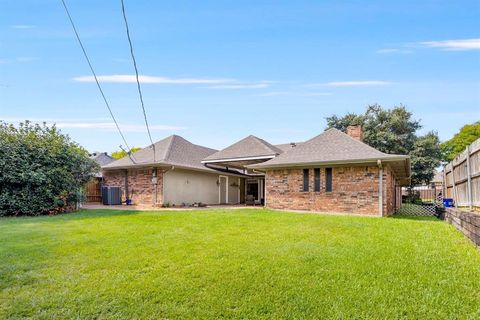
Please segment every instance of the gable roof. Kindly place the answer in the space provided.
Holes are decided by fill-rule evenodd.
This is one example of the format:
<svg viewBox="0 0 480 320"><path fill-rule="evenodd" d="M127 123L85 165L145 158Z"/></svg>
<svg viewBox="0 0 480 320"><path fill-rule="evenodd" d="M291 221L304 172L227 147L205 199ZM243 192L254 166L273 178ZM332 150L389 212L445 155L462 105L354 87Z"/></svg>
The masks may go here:
<svg viewBox="0 0 480 320"><path fill-rule="evenodd" d="M177 135L172 135L155 143L155 163L153 156L153 149L151 145L136 152L133 155L134 162L127 156L102 167L104 169L115 169L126 168L135 166L154 165L161 165L176 166L207 171L216 171L206 167L201 163L202 159L216 152L216 150L194 144L183 138Z"/></svg>
<svg viewBox="0 0 480 320"><path fill-rule="evenodd" d="M245 138L229 146L222 150L212 154L204 158L202 162L207 163L221 162L223 160L245 159L254 158L269 158L273 157L284 152L281 149L271 144L264 140L252 135L250 135Z"/></svg>
<svg viewBox="0 0 480 320"><path fill-rule="evenodd" d="M266 168L295 166L312 164L322 164L351 163L384 160L404 160L409 158L408 156L387 154L377 150L362 142L353 138L346 134L334 128L325 131L321 134L291 149L268 161L250 166L248 167L261 169Z"/></svg>

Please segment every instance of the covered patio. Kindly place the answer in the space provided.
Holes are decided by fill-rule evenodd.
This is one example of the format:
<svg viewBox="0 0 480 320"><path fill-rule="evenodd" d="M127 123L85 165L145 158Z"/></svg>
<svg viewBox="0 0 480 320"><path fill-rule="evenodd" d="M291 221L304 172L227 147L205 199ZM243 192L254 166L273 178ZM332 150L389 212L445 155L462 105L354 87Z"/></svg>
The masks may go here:
<svg viewBox="0 0 480 320"><path fill-rule="evenodd" d="M283 152L281 149L257 137L251 135L234 144L207 157L201 162L206 166L213 169L237 169L243 171L245 178L241 180L240 190L241 194L240 198L242 203L248 204L263 205L265 201L265 173L247 168L250 165L261 163L272 159Z"/></svg>

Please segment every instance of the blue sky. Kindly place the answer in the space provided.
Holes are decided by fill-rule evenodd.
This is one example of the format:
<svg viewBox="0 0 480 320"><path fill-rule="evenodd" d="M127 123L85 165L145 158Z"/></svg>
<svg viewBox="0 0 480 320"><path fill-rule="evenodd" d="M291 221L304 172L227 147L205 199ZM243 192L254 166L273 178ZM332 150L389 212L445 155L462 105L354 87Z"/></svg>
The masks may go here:
<svg viewBox="0 0 480 320"><path fill-rule="evenodd" d="M403 103L423 122L423 131L436 130L442 139L448 139L463 125L480 119L480 1L163 1L141 1L125 0L147 110L155 141L174 133L183 136L192 142L220 149L252 133L273 143L305 140L323 131L326 115L363 112L368 104L378 103L386 107ZM121 142L98 92L59 0L0 0L0 118L12 123L24 119L54 122L74 139L91 151L116 151ZM134 72L121 14L120 1L67 0L71 13L107 96L130 145L145 146L148 142L133 76Z"/></svg>

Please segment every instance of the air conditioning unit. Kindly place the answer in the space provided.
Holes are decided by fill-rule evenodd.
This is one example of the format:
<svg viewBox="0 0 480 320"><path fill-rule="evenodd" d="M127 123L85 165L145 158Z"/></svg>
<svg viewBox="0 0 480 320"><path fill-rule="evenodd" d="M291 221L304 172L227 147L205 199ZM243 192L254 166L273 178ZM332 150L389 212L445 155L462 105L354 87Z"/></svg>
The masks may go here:
<svg viewBox="0 0 480 320"><path fill-rule="evenodd" d="M102 187L102 203L105 205L120 205L121 203L121 188L119 187Z"/></svg>

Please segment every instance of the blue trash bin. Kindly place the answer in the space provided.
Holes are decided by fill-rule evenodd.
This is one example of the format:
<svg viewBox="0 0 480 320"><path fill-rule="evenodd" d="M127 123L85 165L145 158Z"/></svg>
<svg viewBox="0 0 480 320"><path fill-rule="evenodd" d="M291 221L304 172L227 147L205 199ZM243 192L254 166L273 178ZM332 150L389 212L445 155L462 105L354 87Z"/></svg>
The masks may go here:
<svg viewBox="0 0 480 320"><path fill-rule="evenodd" d="M454 203L454 200L451 198L444 198L443 201L444 207L453 207Z"/></svg>

